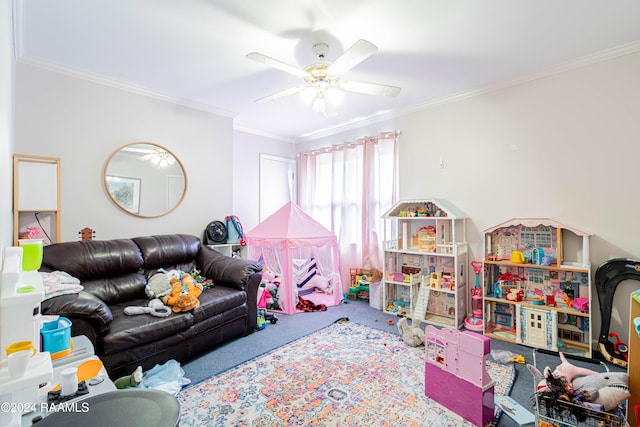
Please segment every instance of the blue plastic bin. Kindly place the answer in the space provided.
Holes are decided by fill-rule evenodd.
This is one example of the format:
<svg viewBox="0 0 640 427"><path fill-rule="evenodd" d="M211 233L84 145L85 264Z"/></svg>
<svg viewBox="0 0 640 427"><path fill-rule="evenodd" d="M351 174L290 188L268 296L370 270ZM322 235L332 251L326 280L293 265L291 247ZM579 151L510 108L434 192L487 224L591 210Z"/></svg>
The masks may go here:
<svg viewBox="0 0 640 427"><path fill-rule="evenodd" d="M42 350L53 354L69 350L71 349L71 321L64 317L60 317L54 321L44 323L40 331L42 338Z"/></svg>

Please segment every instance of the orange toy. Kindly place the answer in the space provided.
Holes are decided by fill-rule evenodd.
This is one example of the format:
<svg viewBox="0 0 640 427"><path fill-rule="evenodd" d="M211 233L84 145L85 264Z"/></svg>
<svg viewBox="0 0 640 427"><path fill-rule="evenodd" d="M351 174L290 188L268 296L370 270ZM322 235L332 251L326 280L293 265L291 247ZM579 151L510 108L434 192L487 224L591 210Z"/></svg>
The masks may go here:
<svg viewBox="0 0 640 427"><path fill-rule="evenodd" d="M188 311L199 306L200 304L198 298L202 292L203 288L201 283L195 283L190 275L185 273L183 274L181 279L176 278L172 278L170 282L172 289L171 294L164 296L163 301L166 305L171 306L174 312L181 312Z"/></svg>

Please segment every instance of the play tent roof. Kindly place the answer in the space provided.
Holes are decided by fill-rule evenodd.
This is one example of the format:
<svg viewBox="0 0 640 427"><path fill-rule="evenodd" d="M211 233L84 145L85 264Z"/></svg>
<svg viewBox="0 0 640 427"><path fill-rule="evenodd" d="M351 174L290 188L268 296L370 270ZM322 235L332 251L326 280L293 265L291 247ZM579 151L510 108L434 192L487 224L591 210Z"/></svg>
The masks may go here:
<svg viewBox="0 0 640 427"><path fill-rule="evenodd" d="M274 241L279 241L286 242L288 246L304 247L319 246L335 243L337 239L335 235L305 212L295 203L289 202L263 221L250 231L246 233L248 244L255 246L267 245L272 246Z"/></svg>

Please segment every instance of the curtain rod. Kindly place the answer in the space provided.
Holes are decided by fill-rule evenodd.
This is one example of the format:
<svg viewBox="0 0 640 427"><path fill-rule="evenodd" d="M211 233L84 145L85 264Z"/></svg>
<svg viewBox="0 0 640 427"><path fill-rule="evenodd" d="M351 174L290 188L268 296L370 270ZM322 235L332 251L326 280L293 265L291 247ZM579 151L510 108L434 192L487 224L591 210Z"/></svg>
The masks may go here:
<svg viewBox="0 0 640 427"><path fill-rule="evenodd" d="M355 145L362 144L367 140L373 138L389 138L393 136L397 137L402 134L402 130L393 130L395 131L382 132L376 136L366 136L359 138L355 141L345 141L340 144L336 144L328 147L324 147L310 150L310 151L297 153L297 156L304 155L302 156L307 156L310 154L315 154L324 152L326 153L335 150L340 150L346 147Z"/></svg>

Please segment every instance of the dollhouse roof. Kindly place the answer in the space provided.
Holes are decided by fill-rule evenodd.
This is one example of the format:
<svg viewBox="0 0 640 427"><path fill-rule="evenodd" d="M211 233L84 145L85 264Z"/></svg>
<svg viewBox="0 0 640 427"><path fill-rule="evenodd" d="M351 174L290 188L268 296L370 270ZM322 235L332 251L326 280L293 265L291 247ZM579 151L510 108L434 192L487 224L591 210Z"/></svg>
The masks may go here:
<svg viewBox="0 0 640 427"><path fill-rule="evenodd" d="M396 217L400 216L400 212L403 211L410 210L411 208L420 207L430 203L434 205L447 215L441 215L454 219L468 218L463 212L446 200L440 199L419 199L417 200L405 200L397 203L383 215L383 218Z"/></svg>
<svg viewBox="0 0 640 427"><path fill-rule="evenodd" d="M535 227L540 225L569 230L578 236L591 236L591 233L584 232L573 227L563 224L551 219L545 218L514 218L485 230L484 233L490 233L498 229L508 227L522 225L528 227Z"/></svg>
<svg viewBox="0 0 640 427"><path fill-rule="evenodd" d="M264 220L253 229L246 233L248 244L258 246L275 242L279 242L290 247L299 247L322 246L330 244L335 244L337 240L336 236L299 207L298 205L292 202L289 202Z"/></svg>

